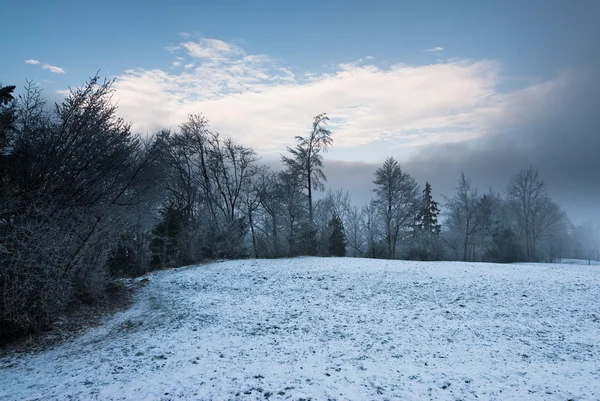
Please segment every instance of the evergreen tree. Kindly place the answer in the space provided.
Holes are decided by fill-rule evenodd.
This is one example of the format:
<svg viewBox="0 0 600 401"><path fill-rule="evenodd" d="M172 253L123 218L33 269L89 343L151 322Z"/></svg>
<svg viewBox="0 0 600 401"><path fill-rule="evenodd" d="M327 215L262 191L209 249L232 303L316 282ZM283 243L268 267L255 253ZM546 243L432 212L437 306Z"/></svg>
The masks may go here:
<svg viewBox="0 0 600 401"><path fill-rule="evenodd" d="M514 263L523 259L523 253L516 235L510 228L502 227L497 227L492 234L492 246L487 253L487 258L496 263Z"/></svg>
<svg viewBox="0 0 600 401"><path fill-rule="evenodd" d="M318 252L317 240L315 227L308 221L302 221L297 229L297 238L292 255L317 256Z"/></svg>
<svg viewBox="0 0 600 401"><path fill-rule="evenodd" d="M11 136L14 131L14 124L16 120L16 107L15 100L12 94L16 86L2 86L0 83L0 184L1 184L5 175L6 165L8 157L7 156L7 149L11 141Z"/></svg>
<svg viewBox="0 0 600 401"><path fill-rule="evenodd" d="M340 217L335 213L329 223L329 227L331 231L329 242L329 253L333 256L337 256L342 257L346 255L346 244L347 246L346 236L342 220L341 221Z"/></svg>
<svg viewBox="0 0 600 401"><path fill-rule="evenodd" d="M426 182L425 188L422 196L421 205L416 217L413 234L413 246L409 249L407 257L410 259L425 260L439 259L441 247L439 237L441 230L441 226L438 222L438 217L440 212L438 204L432 197L432 191L430 183Z"/></svg>
<svg viewBox="0 0 600 401"><path fill-rule="evenodd" d="M16 106L14 101L15 99L12 94L16 86L2 86L0 83L0 148L5 145L4 141L6 140L7 131L13 129L13 125L16 119Z"/></svg>
<svg viewBox="0 0 600 401"><path fill-rule="evenodd" d="M169 207L162 214L162 221L157 225L153 231L153 238L151 244L152 257L150 266L154 269L177 266L178 262L177 257L177 237L180 231L183 227L183 213L175 208Z"/></svg>
<svg viewBox="0 0 600 401"><path fill-rule="evenodd" d="M441 226L438 222L438 216L440 212L438 203L432 199L431 186L429 182L426 182L425 188L423 191L422 205L416 220L417 226L420 229L428 233L439 235L441 231Z"/></svg>

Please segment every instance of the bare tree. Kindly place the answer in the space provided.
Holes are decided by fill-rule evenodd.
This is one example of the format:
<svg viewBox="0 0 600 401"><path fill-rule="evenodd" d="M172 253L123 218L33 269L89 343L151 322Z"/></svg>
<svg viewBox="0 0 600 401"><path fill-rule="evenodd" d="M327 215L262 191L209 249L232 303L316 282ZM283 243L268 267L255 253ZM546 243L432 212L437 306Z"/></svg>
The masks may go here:
<svg viewBox="0 0 600 401"><path fill-rule="evenodd" d="M592 260L597 259L600 263L600 222L591 220L580 225L575 228L575 240L579 249L579 252L582 257L588 260L588 264L590 265Z"/></svg>
<svg viewBox="0 0 600 401"><path fill-rule="evenodd" d="M305 245L303 236L306 234L303 231L308 229L302 223L306 215L305 198L302 192L303 185L299 176L292 171L286 170L279 172L277 190L279 193L279 199L283 207L284 215L287 221L288 255L292 256L303 253Z"/></svg>
<svg viewBox="0 0 600 401"><path fill-rule="evenodd" d="M375 171L375 181L376 187L374 191L376 195L374 200L383 228L385 234L386 250L389 258L397 258L397 247L401 232L409 229L414 221L418 212L419 206L419 199L418 201L419 189L417 183L409 174L403 172L398 162L394 158L390 157L385 160L383 165Z"/></svg>
<svg viewBox="0 0 600 401"><path fill-rule="evenodd" d="M489 211L487 198L480 198L476 189L471 189L471 182L461 173L459 184L452 199L446 198L446 206L448 213L446 239L451 242L456 238L459 242L454 245L450 244L451 248L460 249L462 254L462 260L466 261L474 259L474 238L482 229L489 220Z"/></svg>
<svg viewBox="0 0 600 401"><path fill-rule="evenodd" d="M257 187L260 205L263 213L262 224L257 224L257 229L260 230L265 238L265 247L271 250L266 252L272 257L281 257L280 240L281 226L284 215L284 205L282 200L283 194L280 190L280 176L278 172L273 172L263 171L259 176L260 183Z"/></svg>
<svg viewBox="0 0 600 401"><path fill-rule="evenodd" d="M261 196L265 191L266 187L268 184L264 178L267 171L267 166L259 166L256 170L242 192L242 210L248 219L248 224L250 229L252 242L253 255L256 259L260 257L259 250L257 243L257 233L256 235L257 225L256 215L261 205Z"/></svg>
<svg viewBox="0 0 600 401"><path fill-rule="evenodd" d="M525 245L525 250L526 256L529 261L538 261L539 257L538 252L538 247L541 237L551 226L559 221L563 217L563 213L552 201L547 192L547 188L538 170L534 167L530 167L521 171L511 178L505 192L513 202L513 209L519 229L519 232Z"/></svg>
<svg viewBox="0 0 600 401"><path fill-rule="evenodd" d="M193 171L187 167L190 174L194 174L196 183L201 189L203 196L203 201L210 212L209 217L214 228L218 226L216 207L214 203L215 191L213 183L209 175L209 162L214 134L210 131L207 120L200 114L192 114L188 116L188 121L180 126L180 135L175 138L180 149L179 152L184 158L190 158L190 162L194 167Z"/></svg>
<svg viewBox="0 0 600 401"><path fill-rule="evenodd" d="M364 224L365 226L364 218L364 214L363 210L355 206L351 206L348 211L346 221L346 228L349 251L349 255L355 257L359 257L363 255L365 251L365 239Z"/></svg>
<svg viewBox="0 0 600 401"><path fill-rule="evenodd" d="M363 216L363 228L366 238L366 247L367 247L365 255L370 258L378 258L385 257L387 252L384 245L382 245L383 241L383 236L379 221L379 208L375 201L373 200L363 207L361 211Z"/></svg>
<svg viewBox="0 0 600 401"><path fill-rule="evenodd" d="M252 181L258 172L258 167L256 163L258 159L254 150L244 147L233 142L231 138L221 141L219 135L215 134L212 139L208 165L208 173L214 188L214 203L221 211L225 219L230 222L240 217L239 212L242 194L251 190Z"/></svg>

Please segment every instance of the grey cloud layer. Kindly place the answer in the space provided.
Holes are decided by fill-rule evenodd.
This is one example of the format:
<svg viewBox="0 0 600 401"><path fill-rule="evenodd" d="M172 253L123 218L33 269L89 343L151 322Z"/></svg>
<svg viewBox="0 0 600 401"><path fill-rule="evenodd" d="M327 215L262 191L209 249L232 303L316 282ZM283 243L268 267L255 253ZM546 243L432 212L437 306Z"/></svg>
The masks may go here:
<svg viewBox="0 0 600 401"><path fill-rule="evenodd" d="M477 144L467 142L428 146L423 148L420 154L408 160L400 160L403 167L423 185L426 180L431 182L437 194L451 195L462 170L482 192L490 187L497 191L503 191L509 178L520 169L533 165L540 169L554 198L568 213L574 221L579 222L589 218L600 218L600 79L587 71L579 71L564 78L563 82L542 105L528 105L526 97L514 107L530 110L537 107L536 117L517 127L510 122L496 127L494 135ZM357 203L364 203L371 197L372 175L378 165L367 163L328 162L329 185L336 187L342 186L350 190Z"/></svg>

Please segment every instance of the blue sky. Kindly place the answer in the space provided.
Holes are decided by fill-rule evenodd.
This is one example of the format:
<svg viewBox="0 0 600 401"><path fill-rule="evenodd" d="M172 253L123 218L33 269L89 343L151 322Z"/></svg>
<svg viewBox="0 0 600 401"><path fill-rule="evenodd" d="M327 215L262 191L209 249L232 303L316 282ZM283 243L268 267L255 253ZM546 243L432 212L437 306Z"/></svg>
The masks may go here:
<svg viewBox="0 0 600 401"><path fill-rule="evenodd" d="M0 33L5 40L2 64L3 80L22 81L25 77L44 79L51 77L61 84L76 84L97 70L116 74L133 67L165 67L168 63L160 49L179 42L178 32L198 32L202 36L241 44L250 53L259 53L282 59L289 65L300 70L318 71L322 65L346 62L370 55L383 62L428 63L436 58L420 50L440 46L448 50L446 56L479 59L487 58L500 60L512 79L549 78L563 70L599 57L591 53L600 34L597 22L599 5L592 1L443 1L404 2L400 1L203 1L172 2L132 1L36 1L4 0L2 8L4 17ZM58 77L23 67L22 60L31 58L64 68L68 77Z"/></svg>
<svg viewBox="0 0 600 401"><path fill-rule="evenodd" d="M267 159L276 159L295 136L307 129L314 114L329 113L336 146L328 157L332 161L378 163L391 154L413 169L418 179L435 181L435 177L467 171L482 188L490 184L500 189L510 174L534 160L543 171L552 172L560 150L563 172L548 173L550 182L572 199L573 174L600 180L586 161L600 159L590 152L597 144L597 93L600 58L600 2L556 0L498 1L185 1L158 2L146 1L37 1L3 0L0 8L3 19L0 27L3 55L0 59L0 83L23 85L28 78L39 83L50 100L59 100L69 86L78 86L96 72L117 79L115 86L120 112L141 133L150 133L164 127L176 128L190 113L204 113L214 128L259 151ZM428 154L437 154L433 168ZM540 158L544 154L554 154L553 158Z"/></svg>

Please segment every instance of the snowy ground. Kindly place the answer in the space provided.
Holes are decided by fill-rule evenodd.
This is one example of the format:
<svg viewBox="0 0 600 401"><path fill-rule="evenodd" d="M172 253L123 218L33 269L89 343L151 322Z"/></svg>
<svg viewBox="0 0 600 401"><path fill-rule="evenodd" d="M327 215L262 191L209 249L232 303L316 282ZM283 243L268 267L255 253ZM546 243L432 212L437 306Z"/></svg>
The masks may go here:
<svg viewBox="0 0 600 401"><path fill-rule="evenodd" d="M149 275L149 283L141 289L132 308L107 319L103 325L55 348L36 354L0 359L0 399L122 399L151 400L190 399L338 399L428 399L599 400L600 394L600 270L599 266L547 265L502 265L455 263L427 263L329 258L301 258L288 260L235 261L164 271Z"/></svg>
<svg viewBox="0 0 600 401"><path fill-rule="evenodd" d="M591 260L583 259L562 259L560 263L567 264L591 265L600 265L600 261L592 259Z"/></svg>

